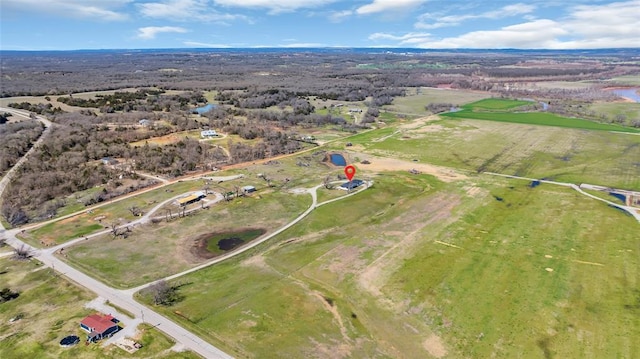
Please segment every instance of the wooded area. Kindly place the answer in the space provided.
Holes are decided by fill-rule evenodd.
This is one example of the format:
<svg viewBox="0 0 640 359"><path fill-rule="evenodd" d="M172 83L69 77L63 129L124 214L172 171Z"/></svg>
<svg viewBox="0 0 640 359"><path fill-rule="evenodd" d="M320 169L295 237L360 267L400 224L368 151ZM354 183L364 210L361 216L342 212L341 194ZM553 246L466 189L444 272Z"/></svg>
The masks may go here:
<svg viewBox="0 0 640 359"><path fill-rule="evenodd" d="M382 108L415 87L443 87L491 92L495 96L544 99L549 105L549 111L601 121L640 126L640 121L605 116L588 110L586 104L596 100L612 100L616 95L602 89L615 83L598 84L599 80L639 72L634 51L617 51L591 54L587 59L580 52L559 57L547 52L524 52L394 53L339 50L291 51L265 49L261 51L167 50L137 51L42 52L38 53L4 52L0 59L3 71L0 96L45 96L43 102L17 101L9 106L47 116L54 123L50 135L29 159L12 182L2 204L2 214L13 226L53 216L71 194L100 186L104 188L84 203L89 205L154 183L138 173L175 177L224 165L296 152L303 148L300 132L316 128L355 132L375 122ZM0 174L11 167L29 149L44 127L34 120L15 122L3 114L0 130ZM238 138L225 140L224 146L184 136L177 141L160 145L145 141L162 135L213 129ZM537 87L536 82L549 81L593 81L593 85L585 88L561 89ZM331 110L333 105L348 106L356 102L365 109L357 122ZM208 103L206 92L215 94L216 107L200 116L194 113L195 109ZM424 103L425 110L435 113L450 110L450 103ZM117 90L112 93L91 95L78 93L98 90ZM316 108L319 103L327 103L322 109Z"/></svg>

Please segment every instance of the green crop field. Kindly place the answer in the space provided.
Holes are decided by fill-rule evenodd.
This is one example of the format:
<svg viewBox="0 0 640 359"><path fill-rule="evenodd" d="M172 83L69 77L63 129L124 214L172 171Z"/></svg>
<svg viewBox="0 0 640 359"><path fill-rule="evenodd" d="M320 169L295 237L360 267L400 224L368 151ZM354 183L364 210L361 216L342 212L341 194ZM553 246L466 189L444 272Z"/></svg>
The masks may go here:
<svg viewBox="0 0 640 359"><path fill-rule="evenodd" d="M104 348L99 344L83 345L87 334L79 328L79 323L85 316L96 312L91 309L84 308L83 305L94 297L91 293L54 274L52 270L43 268L34 261L17 261L4 258L0 260L0 273L1 288L7 287L20 293L19 298L0 304L0 357L4 359L47 358L198 358L193 352L174 352L169 350L174 343L155 329L147 326L140 327L145 331L138 340L144 348L134 354L130 354L112 345ZM81 339L81 343L71 348L60 348L59 341L67 335L78 335ZM10 319L20 315L24 317L10 324Z"/></svg>
<svg viewBox="0 0 640 359"><path fill-rule="evenodd" d="M462 106L463 109L473 110L477 109L484 110L505 110L512 109L526 105L530 105L534 103L530 101L516 100L503 99L495 98L491 98L478 101Z"/></svg>
<svg viewBox="0 0 640 359"><path fill-rule="evenodd" d="M629 357L640 350L640 344L631 339L640 335L640 324L637 320L638 254L634 219L610 207L565 188L545 184L531 189L527 182L483 177L445 184L430 177L387 172L376 177L375 186L357 195L319 208L300 223L249 254L180 278L182 301L171 307L157 307L161 312L237 357L302 357L317 353L347 357L530 357Z"/></svg>
<svg viewBox="0 0 640 359"><path fill-rule="evenodd" d="M476 112L470 109L475 108L474 104L465 105L465 109L461 111L441 114L441 116L452 118L459 118L485 120L504 122L549 126L590 130L610 131L636 133L640 133L640 129L611 124L595 122L581 119L564 117L552 113L536 112L525 112L521 113L505 112ZM490 104L497 106L500 104Z"/></svg>

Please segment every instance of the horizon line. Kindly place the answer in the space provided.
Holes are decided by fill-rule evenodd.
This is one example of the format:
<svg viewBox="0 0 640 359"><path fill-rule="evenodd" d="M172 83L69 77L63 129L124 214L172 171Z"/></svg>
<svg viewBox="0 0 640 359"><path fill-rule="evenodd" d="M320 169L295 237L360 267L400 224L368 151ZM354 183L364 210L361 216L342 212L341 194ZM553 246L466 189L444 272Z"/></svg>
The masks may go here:
<svg viewBox="0 0 640 359"><path fill-rule="evenodd" d="M311 50L315 49L344 50L352 49L369 50L404 50L427 51L443 52L448 51L548 51L582 51L631 50L640 50L640 47L583 48L567 49L539 48L511 48L507 47L503 48L429 48L407 47L379 46L374 47L368 46L289 46L252 46L239 47L222 46L218 47L168 47L146 48L97 48L93 49L89 48L69 49L0 49L0 52L47 52L102 51L141 51L164 50L264 50Z"/></svg>

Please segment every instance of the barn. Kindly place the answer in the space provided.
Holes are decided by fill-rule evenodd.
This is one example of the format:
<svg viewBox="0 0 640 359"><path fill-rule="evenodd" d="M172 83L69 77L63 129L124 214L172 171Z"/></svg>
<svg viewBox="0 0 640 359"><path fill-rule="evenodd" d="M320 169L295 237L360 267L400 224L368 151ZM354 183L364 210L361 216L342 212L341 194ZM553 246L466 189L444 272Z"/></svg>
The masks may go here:
<svg viewBox="0 0 640 359"><path fill-rule="evenodd" d="M188 196L181 198L177 200L177 204L182 207L199 201L207 196L203 191L198 191Z"/></svg>

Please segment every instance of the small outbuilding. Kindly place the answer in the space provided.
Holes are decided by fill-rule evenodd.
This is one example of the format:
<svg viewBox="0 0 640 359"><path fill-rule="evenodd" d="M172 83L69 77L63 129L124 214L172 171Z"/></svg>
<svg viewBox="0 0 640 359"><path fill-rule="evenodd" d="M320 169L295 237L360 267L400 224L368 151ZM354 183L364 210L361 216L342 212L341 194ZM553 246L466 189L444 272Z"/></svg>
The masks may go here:
<svg viewBox="0 0 640 359"><path fill-rule="evenodd" d="M241 189L243 193L248 194L257 191L255 187L250 185L246 185L248 186L243 186Z"/></svg>
<svg viewBox="0 0 640 359"><path fill-rule="evenodd" d="M206 195L203 191L198 191L186 197L181 198L177 200L178 205L182 207L183 206L197 202L206 197Z"/></svg>
<svg viewBox="0 0 640 359"><path fill-rule="evenodd" d="M118 331L120 330L117 319L110 315L93 314L88 316L81 321L80 327L87 332L88 332L87 341L91 342L110 337Z"/></svg>

